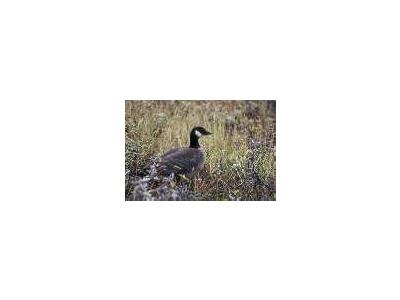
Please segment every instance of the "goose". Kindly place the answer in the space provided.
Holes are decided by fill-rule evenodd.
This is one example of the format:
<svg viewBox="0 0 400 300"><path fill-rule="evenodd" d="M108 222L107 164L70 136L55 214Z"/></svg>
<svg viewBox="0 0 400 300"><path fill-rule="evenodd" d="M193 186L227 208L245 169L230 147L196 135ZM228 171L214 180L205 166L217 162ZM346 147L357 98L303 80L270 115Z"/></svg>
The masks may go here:
<svg viewBox="0 0 400 300"><path fill-rule="evenodd" d="M199 137L205 136L213 134L202 127L194 127L190 133L190 142L188 147L175 148L168 151L162 154L159 158L158 162L154 166L157 173L163 176L168 176L172 174L177 175L191 176L195 173L202 168L205 160L205 155L199 144Z"/></svg>

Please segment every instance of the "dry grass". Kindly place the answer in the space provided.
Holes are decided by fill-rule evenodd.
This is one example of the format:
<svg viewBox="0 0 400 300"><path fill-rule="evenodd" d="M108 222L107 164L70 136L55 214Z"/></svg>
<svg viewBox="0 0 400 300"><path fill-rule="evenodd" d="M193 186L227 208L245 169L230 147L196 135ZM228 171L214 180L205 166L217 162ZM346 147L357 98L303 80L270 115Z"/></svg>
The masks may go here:
<svg viewBox="0 0 400 300"><path fill-rule="evenodd" d="M140 198L157 200L161 200L160 190L143 183L138 175L143 168L154 156L172 148L187 146L190 130L195 126L202 126L214 134L203 138L199 141L206 153L206 163L194 182L191 190L169 182L167 193L165 189L161 194L168 193L168 199L179 200L189 200L193 199L206 200L275 200L275 184L276 180L275 153L276 134L275 101L126 101L125 108L126 129L125 133L126 139L126 199L131 200ZM136 197L138 193L142 193L140 197ZM186 197L194 194L194 198Z"/></svg>

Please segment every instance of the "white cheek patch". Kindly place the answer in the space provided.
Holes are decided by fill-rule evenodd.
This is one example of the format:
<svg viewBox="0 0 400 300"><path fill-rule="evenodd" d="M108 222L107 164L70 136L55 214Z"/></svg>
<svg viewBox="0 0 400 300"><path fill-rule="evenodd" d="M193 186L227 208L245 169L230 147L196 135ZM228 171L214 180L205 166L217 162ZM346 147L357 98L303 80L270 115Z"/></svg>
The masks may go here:
<svg viewBox="0 0 400 300"><path fill-rule="evenodd" d="M195 134L197 137L201 137L203 135L197 130L195 130Z"/></svg>

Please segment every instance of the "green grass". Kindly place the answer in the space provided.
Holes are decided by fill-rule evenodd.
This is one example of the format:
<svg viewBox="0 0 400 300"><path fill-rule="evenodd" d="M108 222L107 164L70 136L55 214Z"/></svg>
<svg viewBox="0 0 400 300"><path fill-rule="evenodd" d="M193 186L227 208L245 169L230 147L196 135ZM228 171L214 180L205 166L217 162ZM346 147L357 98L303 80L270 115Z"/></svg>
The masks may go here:
<svg viewBox="0 0 400 300"><path fill-rule="evenodd" d="M199 141L206 153L206 162L194 183L194 191L204 200L275 200L276 163L275 154L276 127L275 123L275 101L126 101L125 108L126 130L126 158L125 167L133 177L150 161L152 157L172 148L188 146L189 132L195 126L201 126L212 132L212 136L204 137ZM127 181L128 194L132 189Z"/></svg>

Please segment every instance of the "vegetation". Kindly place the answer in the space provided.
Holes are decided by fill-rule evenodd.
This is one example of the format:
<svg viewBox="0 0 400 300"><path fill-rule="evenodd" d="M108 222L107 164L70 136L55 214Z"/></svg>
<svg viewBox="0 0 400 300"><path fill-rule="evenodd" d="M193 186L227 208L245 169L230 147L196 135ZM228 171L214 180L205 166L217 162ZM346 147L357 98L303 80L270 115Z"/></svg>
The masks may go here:
<svg viewBox="0 0 400 300"><path fill-rule="evenodd" d="M125 101L125 174L126 200L275 200L276 166L276 122L275 101ZM190 182L185 178L161 178L155 174L146 177L140 176L144 167L158 155L171 148L188 146L190 130L195 126L202 126L214 134L203 138L199 141L206 154L206 161L204 167L198 174L195 179Z"/></svg>

